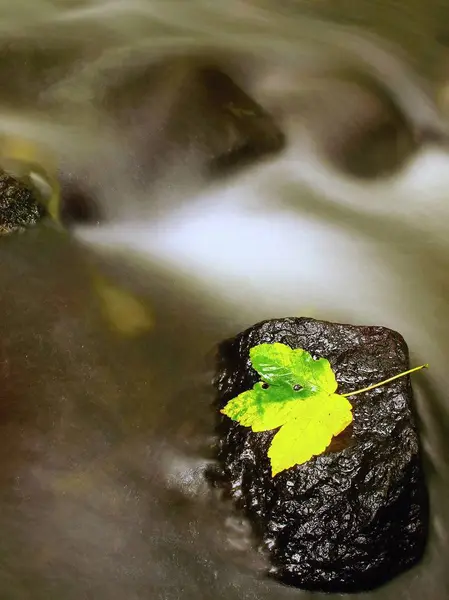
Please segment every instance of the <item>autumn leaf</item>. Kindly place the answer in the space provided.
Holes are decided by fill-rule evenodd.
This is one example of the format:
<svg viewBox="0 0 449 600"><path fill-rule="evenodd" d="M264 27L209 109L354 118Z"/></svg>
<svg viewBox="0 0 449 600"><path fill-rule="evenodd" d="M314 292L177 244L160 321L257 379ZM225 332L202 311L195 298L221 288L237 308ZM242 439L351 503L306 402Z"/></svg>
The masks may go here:
<svg viewBox="0 0 449 600"><path fill-rule="evenodd" d="M113 284L103 277L94 272L93 275L93 285L100 301L103 314L106 318L111 327L124 336L135 336L148 332L153 326L153 318L149 311L148 306L131 293Z"/></svg>
<svg viewBox="0 0 449 600"><path fill-rule="evenodd" d="M249 427L255 432L265 431L280 428L272 440L268 453L271 462L272 476L291 467L305 463L313 457L322 454L330 444L333 437L344 431L353 420L352 407L346 396L354 395L384 384L408 373L424 367L425 365L395 376L374 386L343 395L335 394L338 385L328 359L322 358L315 360L306 350L299 348L294 350L281 343L255 345L250 351L250 362L259 375L261 380L255 384L251 390L244 392L228 402L221 412L241 425Z"/></svg>
<svg viewBox="0 0 449 600"><path fill-rule="evenodd" d="M230 401L222 411L225 415L256 432L281 428L274 438L268 453L271 463L273 476L282 471L297 464L301 464L322 453L330 443L333 437L343 431L352 421L352 406L347 399L336 394L337 382L328 360L323 358L316 360L307 352L302 349L293 350L283 343L255 345L250 351L250 359L254 368L259 374L262 381L255 384L252 390L243 393Z"/></svg>

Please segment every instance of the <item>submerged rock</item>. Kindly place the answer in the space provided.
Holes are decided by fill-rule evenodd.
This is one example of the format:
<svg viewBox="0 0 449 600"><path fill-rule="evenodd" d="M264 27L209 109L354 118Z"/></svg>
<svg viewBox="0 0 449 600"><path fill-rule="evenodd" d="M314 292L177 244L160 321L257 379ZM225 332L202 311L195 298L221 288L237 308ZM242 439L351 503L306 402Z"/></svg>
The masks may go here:
<svg viewBox="0 0 449 600"><path fill-rule="evenodd" d="M4 173L0 173L0 235L22 230L30 226L37 224L44 215L44 210L36 201L31 191L26 185L14 178Z"/></svg>
<svg viewBox="0 0 449 600"><path fill-rule="evenodd" d="M218 412L230 399L251 388L259 379L249 360L249 348L262 343L282 342L293 348L304 348L315 358L324 357L329 360L339 383L337 393L346 393L374 384L409 368L407 345L399 334L383 327L361 327L337 324L303 318L287 318L260 323L219 346L216 384L218 424L217 469L211 476L215 485L222 487L249 519L271 563L269 575L283 583L304 589L338 593L360 592L375 588L416 564L424 554L428 530L428 497L421 465L419 441L415 423L410 377L404 377L377 389L349 398L353 407L354 422L341 435L335 438L324 454L280 473L272 479L267 450L276 431L255 433Z"/></svg>

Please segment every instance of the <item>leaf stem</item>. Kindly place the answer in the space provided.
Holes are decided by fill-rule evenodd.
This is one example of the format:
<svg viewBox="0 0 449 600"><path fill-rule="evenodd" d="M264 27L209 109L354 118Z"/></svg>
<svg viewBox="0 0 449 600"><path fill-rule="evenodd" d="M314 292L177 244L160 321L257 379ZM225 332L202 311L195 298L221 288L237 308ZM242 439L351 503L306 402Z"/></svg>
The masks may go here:
<svg viewBox="0 0 449 600"><path fill-rule="evenodd" d="M414 372L420 370L424 368L428 368L429 367L428 363L423 365L419 366L406 371L387 379L380 382L356 391L344 394L340 394L344 397L348 397L356 395L376 388L386 384L392 381Z"/></svg>

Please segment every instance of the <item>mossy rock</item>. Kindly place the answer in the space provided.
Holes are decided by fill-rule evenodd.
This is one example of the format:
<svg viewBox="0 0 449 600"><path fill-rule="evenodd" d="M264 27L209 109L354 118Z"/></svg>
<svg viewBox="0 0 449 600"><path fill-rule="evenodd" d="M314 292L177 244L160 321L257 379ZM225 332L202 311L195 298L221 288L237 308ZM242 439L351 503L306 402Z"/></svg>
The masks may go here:
<svg viewBox="0 0 449 600"><path fill-rule="evenodd" d="M45 213L44 209L38 204L30 188L22 182L4 173L0 173L0 235L10 234L10 233L22 231L31 226L35 225L41 220Z"/></svg>

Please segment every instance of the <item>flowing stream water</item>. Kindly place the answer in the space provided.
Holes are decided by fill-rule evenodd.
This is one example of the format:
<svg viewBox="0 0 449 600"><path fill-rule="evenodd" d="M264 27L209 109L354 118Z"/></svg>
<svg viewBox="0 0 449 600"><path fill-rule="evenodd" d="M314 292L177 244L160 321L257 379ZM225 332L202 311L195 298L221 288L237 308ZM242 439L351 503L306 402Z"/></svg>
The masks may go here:
<svg viewBox="0 0 449 600"><path fill-rule="evenodd" d="M412 365L430 362L430 369L413 378L432 512L429 548L421 565L365 598L372 600L446 600L449 596L448 552L449 312L449 164L445 94L449 63L446 49L449 9L437 0L398 3L393 0L299 1L103 0L0 0L0 167L11 159L31 170L37 165L58 178L75 214L86 201L90 219L73 218L69 230L50 224L0 240L0 598L7 600L93 600L285 600L313 596L264 579L264 559L255 551L248 525L208 489L202 473L211 460L213 345L264 318L306 316L347 323L384 325L402 333L410 348ZM223 70L272 117L285 139L276 150L242 168L214 176L205 166L232 146L235 135L188 77L211 65ZM401 122L385 146L374 147L374 175L360 177L337 161L348 146L351 166L371 152L352 131L369 124L371 106ZM399 160L385 173L375 165L390 153Z"/></svg>

